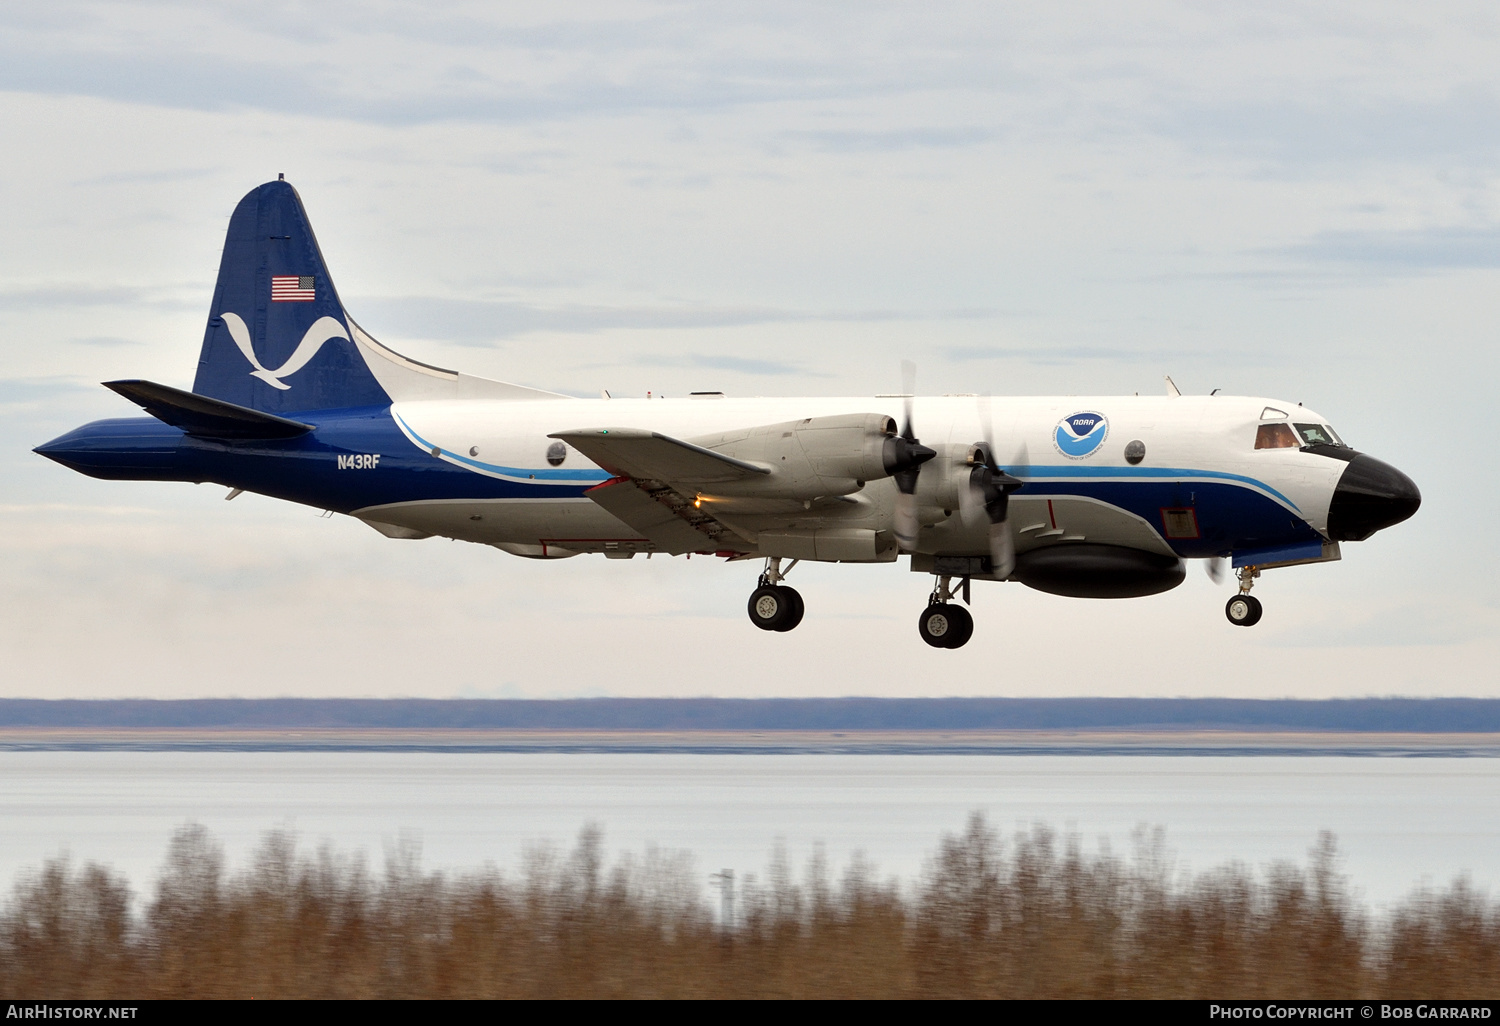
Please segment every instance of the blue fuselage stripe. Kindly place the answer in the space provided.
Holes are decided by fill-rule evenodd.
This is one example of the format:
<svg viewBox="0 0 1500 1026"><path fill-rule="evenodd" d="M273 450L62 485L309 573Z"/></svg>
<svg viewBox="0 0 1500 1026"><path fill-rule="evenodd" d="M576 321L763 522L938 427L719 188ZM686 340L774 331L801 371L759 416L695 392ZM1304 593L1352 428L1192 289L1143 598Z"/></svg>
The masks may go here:
<svg viewBox="0 0 1500 1026"><path fill-rule="evenodd" d="M424 438L392 409L391 415L419 446L427 452L436 452L477 471L521 479L595 484L609 479L610 475L599 470L526 469L486 463L440 447Z"/></svg>
<svg viewBox="0 0 1500 1026"><path fill-rule="evenodd" d="M1076 466L1015 466L1003 468L1009 473L1025 481L1037 478L1072 479L1112 479L1132 481L1167 481L1185 479L1197 479L1231 481L1263 491L1283 503L1292 510L1300 512L1299 507L1282 493L1261 481L1247 476L1220 471L1180 468L1156 468Z"/></svg>

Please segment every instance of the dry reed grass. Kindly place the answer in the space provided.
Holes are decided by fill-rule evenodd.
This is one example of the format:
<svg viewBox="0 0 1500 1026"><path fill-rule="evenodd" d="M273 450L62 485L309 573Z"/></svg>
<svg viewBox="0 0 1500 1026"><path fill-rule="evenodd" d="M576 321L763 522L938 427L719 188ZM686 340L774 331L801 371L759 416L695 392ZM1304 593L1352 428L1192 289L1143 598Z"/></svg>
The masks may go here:
<svg viewBox="0 0 1500 1026"><path fill-rule="evenodd" d="M727 924L712 914L687 857L654 852L605 867L599 832L586 828L570 855L534 850L520 876L423 874L409 849L391 859L382 874L327 851L300 857L290 835L270 833L247 872L229 874L221 851L202 828L187 827L174 837L155 893L133 914L127 881L93 864L76 870L60 858L18 883L0 918L0 992L17 998L474 997L1139 997L1161 998L1492 997L1500 992L1500 908L1461 882L1442 893L1416 892L1387 916L1373 917L1351 899L1326 834L1304 867L1278 866L1262 879L1238 866L1191 878L1176 875L1159 839L1144 838L1133 858L1084 854L1079 843L1039 827L1003 840L976 815L961 835L945 837L920 881L907 891L856 863L836 882L817 859L799 882L780 856L763 881L744 880Z"/></svg>

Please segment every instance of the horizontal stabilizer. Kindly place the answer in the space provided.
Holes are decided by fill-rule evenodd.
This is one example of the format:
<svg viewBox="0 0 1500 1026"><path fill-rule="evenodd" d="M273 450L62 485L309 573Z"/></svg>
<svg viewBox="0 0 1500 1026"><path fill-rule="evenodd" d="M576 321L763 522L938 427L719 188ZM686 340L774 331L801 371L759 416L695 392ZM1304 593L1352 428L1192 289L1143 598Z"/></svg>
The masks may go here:
<svg viewBox="0 0 1500 1026"><path fill-rule="evenodd" d="M615 475L638 480L654 480L685 486L692 486L748 480L770 474L770 467L741 460L668 436L647 430L626 428L599 428L564 431L548 435L571 445L601 467Z"/></svg>
<svg viewBox="0 0 1500 1026"><path fill-rule="evenodd" d="M226 439L273 439L292 438L312 430L311 425L156 383L142 380L118 380L102 384L140 406L157 419L195 436Z"/></svg>

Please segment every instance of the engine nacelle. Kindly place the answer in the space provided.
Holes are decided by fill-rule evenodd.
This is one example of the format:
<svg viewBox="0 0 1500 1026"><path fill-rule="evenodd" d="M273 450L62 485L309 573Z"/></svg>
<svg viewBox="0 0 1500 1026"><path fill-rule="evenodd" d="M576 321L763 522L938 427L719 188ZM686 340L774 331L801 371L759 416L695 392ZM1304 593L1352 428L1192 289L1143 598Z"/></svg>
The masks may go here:
<svg viewBox="0 0 1500 1026"><path fill-rule="evenodd" d="M851 414L810 418L710 436L688 439L694 444L772 469L769 478L713 485L717 495L808 500L824 496L845 495L859 490L867 481L891 476L888 442L897 438L895 420L883 414Z"/></svg>
<svg viewBox="0 0 1500 1026"><path fill-rule="evenodd" d="M899 548L893 535L889 532L858 528L820 528L761 531L757 537L759 553L766 556L777 556L810 561L852 562L893 562L899 554Z"/></svg>

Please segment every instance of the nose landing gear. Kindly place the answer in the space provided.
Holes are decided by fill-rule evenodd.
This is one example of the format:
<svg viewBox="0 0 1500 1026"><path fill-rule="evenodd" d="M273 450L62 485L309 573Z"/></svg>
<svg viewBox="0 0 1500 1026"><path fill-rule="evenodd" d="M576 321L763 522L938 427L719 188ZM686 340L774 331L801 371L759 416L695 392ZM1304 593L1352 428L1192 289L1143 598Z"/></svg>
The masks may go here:
<svg viewBox="0 0 1500 1026"><path fill-rule="evenodd" d="M798 561L794 559L783 572L780 566L780 557L769 557L759 581L759 585L749 598L748 613L751 620L758 628L769 631L786 632L795 628L802 620L805 609L802 598L797 591L779 583Z"/></svg>
<svg viewBox="0 0 1500 1026"><path fill-rule="evenodd" d="M929 604L919 618L918 627L922 640L930 646L937 648L958 649L972 638L974 627L972 616L966 608L951 601L954 596L951 586L952 577L941 575L929 600ZM965 577L962 584L963 598L968 601L969 579Z"/></svg>
<svg viewBox="0 0 1500 1026"><path fill-rule="evenodd" d="M1226 617L1233 625L1247 627L1254 626L1261 618L1263 610L1259 600L1250 595L1254 580L1260 576L1259 568L1246 566L1239 569L1240 592L1228 601L1225 608Z"/></svg>

